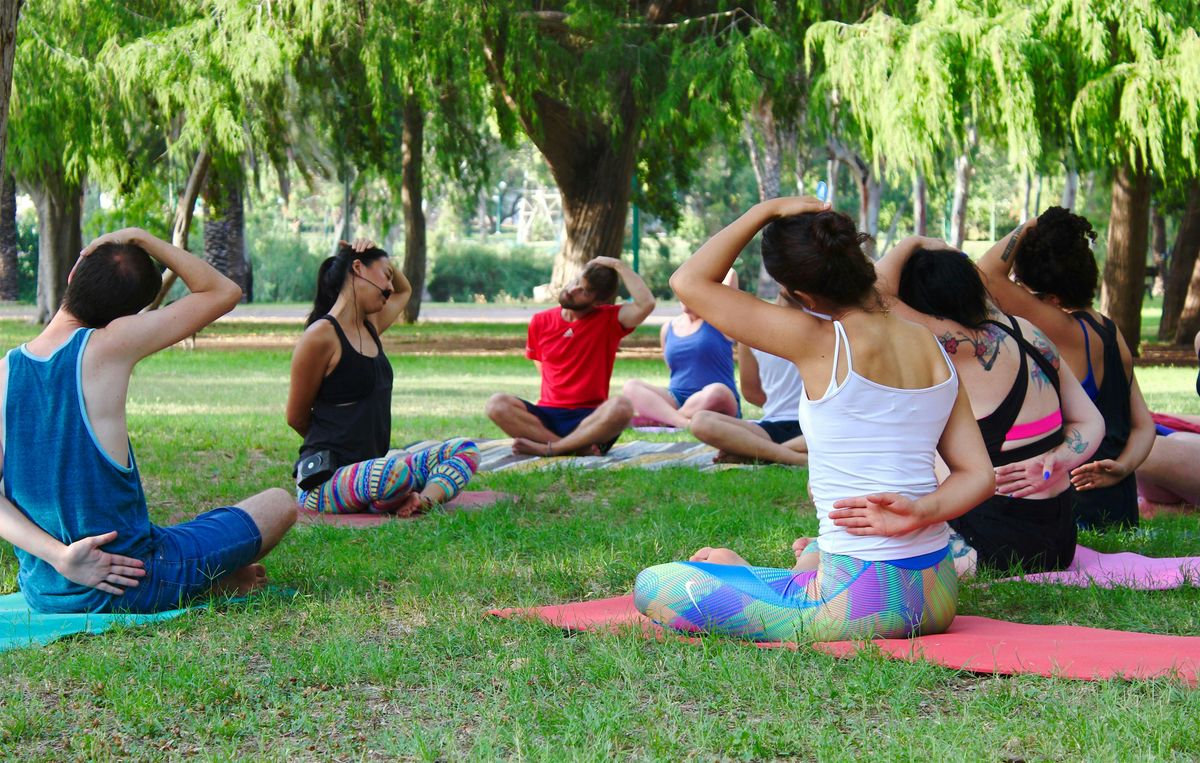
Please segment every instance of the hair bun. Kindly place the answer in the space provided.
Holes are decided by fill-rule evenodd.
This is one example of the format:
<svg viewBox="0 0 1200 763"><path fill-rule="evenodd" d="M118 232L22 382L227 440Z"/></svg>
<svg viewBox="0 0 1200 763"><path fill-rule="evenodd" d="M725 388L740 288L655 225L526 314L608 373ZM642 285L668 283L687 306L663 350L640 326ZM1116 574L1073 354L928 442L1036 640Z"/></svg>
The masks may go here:
<svg viewBox="0 0 1200 763"><path fill-rule="evenodd" d="M859 247L866 236L858 233L853 222L848 216L830 211L817 213L812 222L811 233L817 245L825 251L848 252Z"/></svg>

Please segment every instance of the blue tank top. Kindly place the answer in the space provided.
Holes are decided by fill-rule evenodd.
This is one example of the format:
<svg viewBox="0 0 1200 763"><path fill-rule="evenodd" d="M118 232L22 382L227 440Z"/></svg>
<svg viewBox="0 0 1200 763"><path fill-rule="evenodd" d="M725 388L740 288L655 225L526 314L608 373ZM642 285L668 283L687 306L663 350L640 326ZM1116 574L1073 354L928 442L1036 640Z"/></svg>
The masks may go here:
<svg viewBox="0 0 1200 763"><path fill-rule="evenodd" d="M670 371L669 389L685 399L711 383L720 383L726 385L738 397L737 387L734 379L733 342L707 322L702 322L698 330L686 336L677 336L669 323L664 342L664 358Z"/></svg>
<svg viewBox="0 0 1200 763"><path fill-rule="evenodd" d="M81 375L83 353L94 329L78 329L69 340L46 359L33 355L23 345L7 353L8 375L6 398L3 476L5 496L48 534L68 545L81 538L116 530L119 537L103 548L108 552L144 559L149 557L155 539L131 445L128 468L116 463L103 449L92 428L85 409ZM47 612L101 612L111 603L112 595L68 581L46 562L16 548L19 565L18 585L33 608Z"/></svg>

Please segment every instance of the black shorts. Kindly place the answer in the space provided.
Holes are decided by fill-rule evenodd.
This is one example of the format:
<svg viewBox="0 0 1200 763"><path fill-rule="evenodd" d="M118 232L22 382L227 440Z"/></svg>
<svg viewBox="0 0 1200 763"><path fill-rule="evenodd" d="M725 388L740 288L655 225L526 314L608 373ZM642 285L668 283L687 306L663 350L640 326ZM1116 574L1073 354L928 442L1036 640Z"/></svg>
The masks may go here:
<svg viewBox="0 0 1200 763"><path fill-rule="evenodd" d="M521 401L529 412L535 415L546 429L561 438L571 434L585 418L594 412L597 408L566 408L538 405L522 399ZM616 442L620 434L605 443L598 443L601 454L606 454Z"/></svg>
<svg viewBox="0 0 1200 763"><path fill-rule="evenodd" d="M754 423L765 431L773 442L777 444L781 444L801 435L802 431L800 426L797 420L773 420L771 421L755 421Z"/></svg>
<svg viewBox="0 0 1200 763"><path fill-rule="evenodd" d="M996 495L990 498L964 515L949 521L950 527L961 535L978 552L979 565L1002 572L1018 571L1032 573L1065 569L1073 561L1077 535L1073 513L1075 493L1069 489L1054 498L1035 500Z"/></svg>

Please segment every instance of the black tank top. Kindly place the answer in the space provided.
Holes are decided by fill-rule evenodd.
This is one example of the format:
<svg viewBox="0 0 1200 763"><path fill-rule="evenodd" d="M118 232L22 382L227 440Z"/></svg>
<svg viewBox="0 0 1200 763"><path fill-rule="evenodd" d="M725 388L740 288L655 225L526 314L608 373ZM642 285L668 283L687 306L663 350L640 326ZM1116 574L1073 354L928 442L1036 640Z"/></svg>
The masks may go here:
<svg viewBox="0 0 1200 763"><path fill-rule="evenodd" d="M375 357L367 357L358 352L349 342L342 328L332 316L326 315L320 319L329 321L337 333L341 347L341 355L336 367L322 382L314 402L310 427L299 452L301 459L315 452L331 450L335 468L382 456L388 451L390 443L390 411L393 381L393 370L385 354L378 335L370 322L363 323L379 350Z"/></svg>
<svg viewBox="0 0 1200 763"><path fill-rule="evenodd" d="M1092 460L1116 459L1123 450L1132 428L1132 418L1130 398L1131 384L1124 371L1115 324L1106 316L1102 326L1087 311L1079 311L1072 314L1076 319L1087 322L1101 338L1103 345L1103 380L1093 398L1094 403L1104 419L1106 433ZM1131 474L1113 487L1077 492L1076 517L1081 526L1099 529L1110 525L1133 526L1138 525L1137 492L1135 476Z"/></svg>
<svg viewBox="0 0 1200 763"><path fill-rule="evenodd" d="M1039 350L1024 339L1017 322L1012 316L1007 316L1012 327L993 320L986 321L1008 334L1015 341L1020 361L1020 366L1010 391L994 411L978 421L993 466L1002 466L1042 454L1061 444L1064 440L1064 432L1061 428L1034 442L1006 451L1002 450L1007 434L1016 422L1027 395L1029 380L1028 360L1033 359L1047 376L1053 387L1062 409L1059 373Z"/></svg>

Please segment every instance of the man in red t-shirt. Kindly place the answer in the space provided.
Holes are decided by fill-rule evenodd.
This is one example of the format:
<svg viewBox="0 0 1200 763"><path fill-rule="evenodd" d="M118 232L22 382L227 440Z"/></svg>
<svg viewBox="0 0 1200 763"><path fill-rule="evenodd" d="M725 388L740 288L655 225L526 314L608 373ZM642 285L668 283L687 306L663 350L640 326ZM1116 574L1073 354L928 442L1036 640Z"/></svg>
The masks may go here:
<svg viewBox="0 0 1200 763"><path fill-rule="evenodd" d="M560 307L534 314L528 330L526 356L532 360L542 376L540 399L536 405L512 395L497 393L488 400L486 411L489 418L514 439L513 453L549 456L573 453L596 455L608 451L634 415L631 403L624 396L607 396L619 341L644 321L655 308L655 300L645 282L622 261L608 257L597 257L559 295ZM612 304L617 294L618 276L634 300L620 305Z"/></svg>

